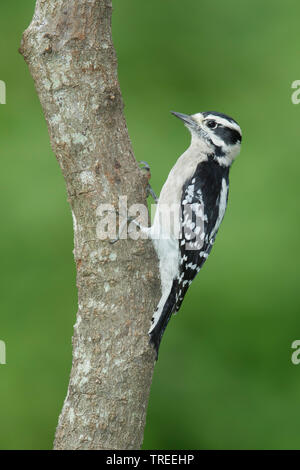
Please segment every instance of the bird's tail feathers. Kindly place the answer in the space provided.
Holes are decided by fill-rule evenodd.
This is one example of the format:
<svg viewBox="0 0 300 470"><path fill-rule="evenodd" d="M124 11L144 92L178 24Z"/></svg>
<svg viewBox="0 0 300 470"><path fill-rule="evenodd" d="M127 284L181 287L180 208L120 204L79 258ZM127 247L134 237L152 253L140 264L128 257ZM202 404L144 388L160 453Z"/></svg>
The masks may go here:
<svg viewBox="0 0 300 470"><path fill-rule="evenodd" d="M168 297L164 305L157 321L154 327L149 331L150 341L154 348L156 352L156 361L158 358L158 353L160 344L163 334L172 315L175 309L176 303L177 281L174 280L173 283L172 288Z"/></svg>

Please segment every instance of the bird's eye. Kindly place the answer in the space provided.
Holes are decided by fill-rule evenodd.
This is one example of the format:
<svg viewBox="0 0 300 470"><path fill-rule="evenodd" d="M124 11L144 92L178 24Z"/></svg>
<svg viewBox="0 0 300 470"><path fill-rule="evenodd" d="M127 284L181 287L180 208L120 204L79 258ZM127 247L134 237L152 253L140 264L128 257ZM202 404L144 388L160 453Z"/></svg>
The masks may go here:
<svg viewBox="0 0 300 470"><path fill-rule="evenodd" d="M217 126L218 125L216 121L212 120L208 120L206 123L207 127L209 127L211 129L215 129Z"/></svg>

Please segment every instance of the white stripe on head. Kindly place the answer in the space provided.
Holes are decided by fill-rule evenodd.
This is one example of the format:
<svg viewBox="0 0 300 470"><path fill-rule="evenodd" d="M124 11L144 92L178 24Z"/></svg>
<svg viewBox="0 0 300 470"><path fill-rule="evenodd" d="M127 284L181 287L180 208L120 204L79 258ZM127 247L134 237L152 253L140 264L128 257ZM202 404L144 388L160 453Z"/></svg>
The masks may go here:
<svg viewBox="0 0 300 470"><path fill-rule="evenodd" d="M242 135L241 129L239 125L235 122L233 121L214 114L210 114L206 116L205 115L205 120L213 120L222 125L226 127L228 127L237 131ZM202 117L202 121L203 119L203 115L201 113Z"/></svg>

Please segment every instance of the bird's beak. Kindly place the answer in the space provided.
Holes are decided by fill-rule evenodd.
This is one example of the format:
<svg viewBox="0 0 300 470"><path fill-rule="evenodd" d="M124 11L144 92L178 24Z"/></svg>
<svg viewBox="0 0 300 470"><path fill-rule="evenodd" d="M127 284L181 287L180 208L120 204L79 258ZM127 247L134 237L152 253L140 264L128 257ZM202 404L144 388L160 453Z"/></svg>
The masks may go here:
<svg viewBox="0 0 300 470"><path fill-rule="evenodd" d="M191 116L184 114L172 111L171 112L172 114L180 119L186 124L190 126L194 126L195 125L195 121L193 120Z"/></svg>

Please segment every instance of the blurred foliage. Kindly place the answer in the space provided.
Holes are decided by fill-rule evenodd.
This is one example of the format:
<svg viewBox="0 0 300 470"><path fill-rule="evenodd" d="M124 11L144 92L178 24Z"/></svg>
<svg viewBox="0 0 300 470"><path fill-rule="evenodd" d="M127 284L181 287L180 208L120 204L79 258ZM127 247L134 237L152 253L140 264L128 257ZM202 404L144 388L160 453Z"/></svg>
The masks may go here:
<svg viewBox="0 0 300 470"><path fill-rule="evenodd" d="M169 114L169 110L190 113L206 110L217 110L233 116L242 126L244 139L241 154L232 168L229 207L211 256L191 288L180 312L170 323L164 337L155 371L147 419L144 448L171 449L279 449L299 448L300 392L300 368L291 363L291 342L300 337L299 296L299 186L300 158L299 123L300 107L291 103L291 83L300 77L299 21L300 5L296 0L281 2L251 0L218 2L184 0L114 0L113 34L119 60L119 73L129 130L137 159L148 161L152 168L152 185L158 193L175 160L189 144L188 133L182 124ZM0 338L7 344L7 365L0 365L0 449L51 449L57 420L66 392L71 361L71 339L76 309L75 270L72 254L73 241L71 216L67 202L63 178L50 147L46 126L28 69L18 51L21 35L31 20L35 2L2 2L0 21L0 79L7 83L7 105L0 105L1 153L1 307Z"/></svg>

